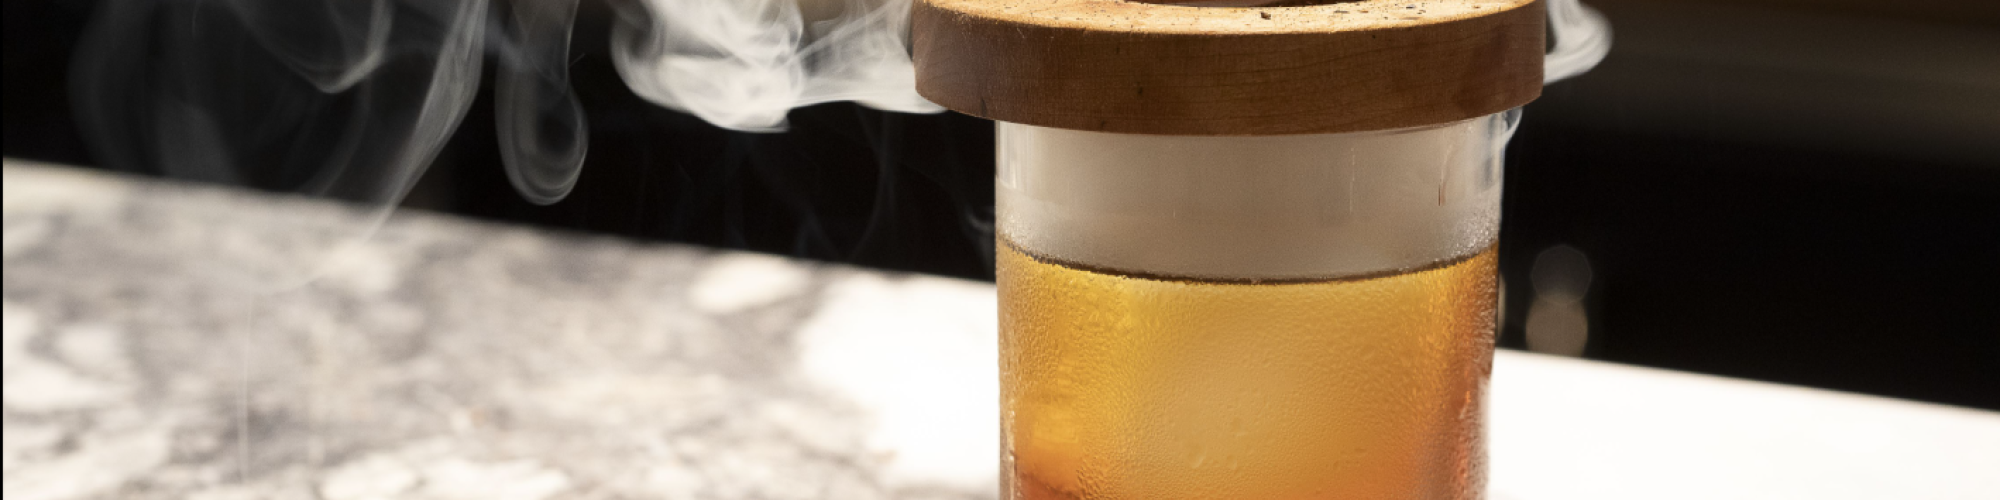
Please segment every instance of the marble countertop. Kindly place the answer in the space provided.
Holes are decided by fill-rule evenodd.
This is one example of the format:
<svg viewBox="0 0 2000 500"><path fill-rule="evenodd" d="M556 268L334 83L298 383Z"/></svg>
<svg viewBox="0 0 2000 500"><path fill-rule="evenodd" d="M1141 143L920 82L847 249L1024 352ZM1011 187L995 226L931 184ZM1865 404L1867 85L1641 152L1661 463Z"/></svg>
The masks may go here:
<svg viewBox="0 0 2000 500"><path fill-rule="evenodd" d="M10 161L4 177L4 495L11 499L163 498L238 499L993 498L996 490L997 408L994 291L988 284L486 223L414 211L385 212L329 202L152 181ZM2000 479L2000 414L1980 411L1516 353L1496 359L1492 416L1493 496L1506 499L1663 498L1995 498Z"/></svg>

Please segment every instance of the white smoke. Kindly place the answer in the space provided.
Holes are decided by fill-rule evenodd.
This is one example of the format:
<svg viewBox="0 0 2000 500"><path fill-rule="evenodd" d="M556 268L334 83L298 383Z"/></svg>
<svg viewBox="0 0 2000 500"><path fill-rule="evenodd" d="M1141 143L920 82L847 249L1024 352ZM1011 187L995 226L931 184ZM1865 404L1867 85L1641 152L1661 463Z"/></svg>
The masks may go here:
<svg viewBox="0 0 2000 500"><path fill-rule="evenodd" d="M72 80L80 124L102 163L175 176L393 204L409 189L454 132L476 96L485 53L496 58L494 92L499 143L509 179L527 200L544 204L562 200L578 179L588 142L585 114L568 85L569 45L579 0L216 0L121 0L104 2L79 52ZM918 113L943 111L917 94L907 41L911 0L630 0L613 4L621 10L612 34L612 59L630 89L645 99L724 127L749 131L782 131L790 109L824 102L851 101L883 110ZM1549 83L1587 71L1606 55L1611 37L1602 16L1573 0L1549 0L1552 47L1544 76Z"/></svg>
<svg viewBox="0 0 2000 500"><path fill-rule="evenodd" d="M588 142L585 114L569 87L570 41L578 0L221 0L212 2L121 0L104 2L78 53L71 80L80 123L100 162L121 168L160 172L172 177L248 185L389 204L403 196L452 135L477 94L484 55L493 54L495 115L501 156L510 180L524 198L544 205L564 198L578 179ZM613 60L633 91L644 98L730 129L780 131L790 108L848 100L890 111L937 112L943 109L917 96L907 46L909 0L647 0L625 3L613 35Z"/></svg>
<svg viewBox="0 0 2000 500"><path fill-rule="evenodd" d="M626 11L613 34L613 58L626 83L640 96L667 107L689 113L725 128L756 131L783 130L786 114L791 108L832 101L852 101L883 110L919 113L939 112L942 108L919 97L914 88L914 71L906 44L910 0L823 0L803 5L796 0L643 0L639 7Z"/></svg>
<svg viewBox="0 0 2000 500"><path fill-rule="evenodd" d="M494 87L498 140L505 169L516 191L535 204L551 204L564 199L579 178L588 143L587 121L582 108L570 88L568 68L571 34L578 6L576 0L527 0L501 3L505 12L500 18L501 33Z"/></svg>
<svg viewBox="0 0 2000 500"><path fill-rule="evenodd" d="M1550 34L1553 40L1553 46L1544 61L1544 83L1552 83L1582 74L1595 67L1608 54L1611 43L1610 25L1601 14L1575 0L1549 0L1548 9Z"/></svg>
<svg viewBox="0 0 2000 500"><path fill-rule="evenodd" d="M310 82L322 92L333 93L345 91L373 72L382 61L391 23L390 4L382 0L345 2L301 3L249 0L228 0L224 2L261 46L272 53L298 76Z"/></svg>

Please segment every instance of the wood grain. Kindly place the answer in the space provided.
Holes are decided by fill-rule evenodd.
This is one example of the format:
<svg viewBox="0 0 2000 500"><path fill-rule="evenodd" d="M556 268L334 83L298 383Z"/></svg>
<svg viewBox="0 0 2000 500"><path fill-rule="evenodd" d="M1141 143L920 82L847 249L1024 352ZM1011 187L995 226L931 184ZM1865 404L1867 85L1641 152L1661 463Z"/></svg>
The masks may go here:
<svg viewBox="0 0 2000 500"><path fill-rule="evenodd" d="M1443 123L1489 114L1525 104L1540 95L1546 11L1539 0L1390 1L1369 0L1314 6L1233 8L1160 5L1121 0L918 0L913 8L913 48L919 93L936 103L974 116L1041 126L1108 132L1179 135L1274 135L1375 130Z"/></svg>

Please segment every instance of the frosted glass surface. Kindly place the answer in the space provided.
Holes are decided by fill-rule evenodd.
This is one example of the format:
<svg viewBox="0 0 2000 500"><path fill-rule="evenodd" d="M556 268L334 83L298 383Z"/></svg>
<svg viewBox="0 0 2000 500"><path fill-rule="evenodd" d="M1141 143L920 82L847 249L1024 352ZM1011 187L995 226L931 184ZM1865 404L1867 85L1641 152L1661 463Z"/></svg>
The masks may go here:
<svg viewBox="0 0 2000 500"><path fill-rule="evenodd" d="M1502 152L1518 110L1424 128L1356 133L1253 137L1164 136L1104 133L1047 128L1002 122L998 126L997 208L1002 236L1031 253L1096 267L1186 277L1249 278L1330 277L1410 268L1478 252L1493 243L1498 231Z"/></svg>

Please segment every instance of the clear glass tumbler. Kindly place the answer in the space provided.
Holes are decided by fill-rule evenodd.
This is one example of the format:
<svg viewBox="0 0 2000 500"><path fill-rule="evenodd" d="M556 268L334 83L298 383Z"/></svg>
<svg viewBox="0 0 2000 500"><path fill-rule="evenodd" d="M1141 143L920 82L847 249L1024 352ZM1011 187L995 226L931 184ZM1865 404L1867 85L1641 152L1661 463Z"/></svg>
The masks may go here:
<svg viewBox="0 0 2000 500"><path fill-rule="evenodd" d="M1004 498L1051 499L1310 498L1481 499L1485 475L1483 403L1491 365L1496 311L1496 256L1503 149L1519 116L1518 109L1466 120L1399 130L1256 137L1138 135L1058 129L1002 122L998 126L998 214Z"/></svg>

